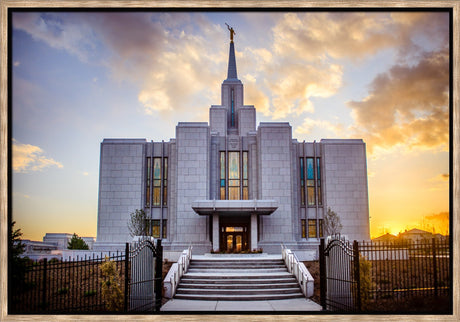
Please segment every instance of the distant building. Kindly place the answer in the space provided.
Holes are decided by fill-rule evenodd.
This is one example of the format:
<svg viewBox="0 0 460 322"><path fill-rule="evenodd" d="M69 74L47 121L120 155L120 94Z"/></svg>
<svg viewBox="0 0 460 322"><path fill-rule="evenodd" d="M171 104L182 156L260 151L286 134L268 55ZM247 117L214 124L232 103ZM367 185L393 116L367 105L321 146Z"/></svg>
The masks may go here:
<svg viewBox="0 0 460 322"><path fill-rule="evenodd" d="M46 233L42 241L20 240L25 245L24 252L21 256L25 257L26 256L33 260L39 260L46 258L49 260L53 258L60 259L62 258L67 259L76 259L77 257L81 258L86 255L91 257L92 253L93 245L95 242L95 237L81 237L88 246L89 250L67 250L68 244L74 234L64 233Z"/></svg>
<svg viewBox="0 0 460 322"><path fill-rule="evenodd" d="M417 241L425 240L433 238L433 234L429 232L415 228L408 231L407 230L403 233L399 233L399 238L406 240Z"/></svg>
<svg viewBox="0 0 460 322"><path fill-rule="evenodd" d="M386 234L376 238L373 238L372 241L383 242L389 242L393 241L398 240L398 237L389 233L386 233Z"/></svg>
<svg viewBox="0 0 460 322"><path fill-rule="evenodd" d="M43 238L43 243L56 245L58 250L63 250L67 249L68 245L68 243L71 239L73 235L74 234L64 233L46 233L46 234ZM91 250L92 249L96 239L93 237L81 237L85 242L88 246L89 250Z"/></svg>
<svg viewBox="0 0 460 322"><path fill-rule="evenodd" d="M369 240L369 219L366 145L361 139L323 139L319 142L300 142L292 138L292 129L290 123L261 123L256 128L256 110L254 106L244 104L244 88L237 76L234 43L230 41L228 73L221 86L221 104L209 108L209 122L180 122L176 127L176 138L165 142L149 142L145 139L105 139L101 142L97 236L94 249L124 249L124 243L132 241L127 226L129 215L137 209L143 209L147 215L150 234L156 238L162 238L165 251L179 252L193 244L193 253L200 254L215 251L238 252L263 248L266 253L279 253L281 243L294 250L316 254L320 240L324 236L324 217L329 207L339 215L343 228L341 233L357 240Z"/></svg>

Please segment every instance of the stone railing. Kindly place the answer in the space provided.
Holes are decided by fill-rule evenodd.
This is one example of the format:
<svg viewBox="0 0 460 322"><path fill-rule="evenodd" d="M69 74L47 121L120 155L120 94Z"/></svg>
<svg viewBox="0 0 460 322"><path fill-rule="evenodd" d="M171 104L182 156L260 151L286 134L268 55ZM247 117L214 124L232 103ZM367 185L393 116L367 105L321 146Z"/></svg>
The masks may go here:
<svg viewBox="0 0 460 322"><path fill-rule="evenodd" d="M314 280L310 273L303 263L299 261L296 255L289 249L287 249L282 243L281 247L282 257L286 265L289 272L295 276L299 284L303 294L308 298L313 296L314 290Z"/></svg>
<svg viewBox="0 0 460 322"><path fill-rule="evenodd" d="M187 249L183 251L177 262L173 264L164 281L165 293L165 298L172 298L175 294L178 285L181 278L187 271L189 267L192 256L192 244Z"/></svg>

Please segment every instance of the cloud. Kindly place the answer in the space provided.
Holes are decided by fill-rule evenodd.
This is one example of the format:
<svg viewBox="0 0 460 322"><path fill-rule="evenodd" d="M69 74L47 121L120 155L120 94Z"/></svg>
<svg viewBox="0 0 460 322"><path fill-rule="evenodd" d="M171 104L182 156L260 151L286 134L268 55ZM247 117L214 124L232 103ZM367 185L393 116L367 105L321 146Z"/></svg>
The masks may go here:
<svg viewBox="0 0 460 322"><path fill-rule="evenodd" d="M439 174L439 175L435 177L430 179L431 182L444 182L449 181L449 174L443 173L444 174Z"/></svg>
<svg viewBox="0 0 460 322"><path fill-rule="evenodd" d="M352 109L352 114L356 123L353 130L367 141L370 152L377 147L388 149L398 145L402 145L409 149L416 148L437 148L448 149L449 133L449 114L448 110L449 86L449 57L447 49L441 51L425 53L420 61L415 65L395 65L388 72L378 75L369 86L369 95L360 101L351 101L346 104Z"/></svg>
<svg viewBox="0 0 460 322"><path fill-rule="evenodd" d="M225 78L228 44L222 41L222 35L227 34L220 24L213 23L205 14L176 12L150 13L146 12L56 13L41 13L19 12L13 14L13 27L27 32L34 38L45 42L54 48L66 50L85 62L106 66L113 78L120 82L132 82L138 86L138 99L145 113L151 115L169 116L182 114L182 118L195 118L207 114L207 107L219 100L218 85ZM446 42L445 29L448 23L442 24L448 15L440 13L324 13L296 13L270 14L270 24L274 24L272 30L258 29L259 33L268 32L265 42L258 41L245 48L237 43L237 59L239 70L252 72L246 91L247 104L262 104L257 107L260 112L274 119L314 112L314 98L325 98L333 96L343 85L343 59L351 59L355 61L369 57L382 49L395 48L402 54L413 53L418 48L413 38L417 35L432 42ZM240 13L242 19L262 19L263 15ZM412 124L416 128L423 124Z"/></svg>
<svg viewBox="0 0 460 322"><path fill-rule="evenodd" d="M15 67L19 67L21 64L21 62L19 61L14 61L13 66Z"/></svg>
<svg viewBox="0 0 460 322"><path fill-rule="evenodd" d="M296 54L298 59L307 59L311 61L320 60L327 56L337 59L348 58L355 60L361 59L374 54L380 50L388 48L397 48L401 52L408 52L416 48L413 38L415 34L427 37L431 40L435 40L441 38L443 42L447 44L448 13L402 13L342 12L314 13L288 13L274 29L274 37L275 41L274 48L277 55L284 55L288 52Z"/></svg>
<svg viewBox="0 0 460 322"><path fill-rule="evenodd" d="M44 152L40 147L27 144L23 144L13 139L12 154L12 161L13 171L17 173L25 173L44 170L44 168L51 167L55 166L59 168L63 168L63 165L59 162L55 161L54 159L45 157Z"/></svg>
<svg viewBox="0 0 460 322"><path fill-rule="evenodd" d="M155 114L166 115L186 113L195 116L197 107L206 108L213 102L208 99L219 99L217 88L209 88L210 84L219 84L224 77L227 51L226 44L220 41L225 33L221 26L213 24L202 14L176 13L155 13L111 12L102 13L15 13L13 17L13 27L28 32L33 38L43 41L52 47L65 50L75 55L84 62L106 66L112 78L120 82L128 81L138 85L138 98L146 114ZM190 102L196 102L197 106L190 106ZM213 50L203 50L203 48L213 48Z"/></svg>

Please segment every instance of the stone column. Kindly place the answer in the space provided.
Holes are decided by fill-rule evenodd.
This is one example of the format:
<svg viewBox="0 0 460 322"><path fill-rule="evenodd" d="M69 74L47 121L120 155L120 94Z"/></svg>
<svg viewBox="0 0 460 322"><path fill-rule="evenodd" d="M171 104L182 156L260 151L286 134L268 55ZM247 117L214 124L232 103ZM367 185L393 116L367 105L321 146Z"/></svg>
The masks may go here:
<svg viewBox="0 0 460 322"><path fill-rule="evenodd" d="M213 249L214 251L218 251L220 249L219 240L220 239L219 232L220 234L219 227L219 215L217 214L213 214L212 219L212 224L213 234L212 241Z"/></svg>
<svg viewBox="0 0 460 322"><path fill-rule="evenodd" d="M258 245L257 240L258 235L257 218L257 214L251 214L251 250L253 250L257 249Z"/></svg>

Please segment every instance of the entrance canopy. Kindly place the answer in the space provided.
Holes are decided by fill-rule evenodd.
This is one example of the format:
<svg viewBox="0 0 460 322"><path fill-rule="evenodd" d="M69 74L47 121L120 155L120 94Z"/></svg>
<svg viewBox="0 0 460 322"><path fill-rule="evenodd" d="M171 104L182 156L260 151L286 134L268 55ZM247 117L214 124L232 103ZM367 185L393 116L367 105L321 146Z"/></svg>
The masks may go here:
<svg viewBox="0 0 460 322"><path fill-rule="evenodd" d="M217 214L221 215L244 216L253 214L260 215L271 215L278 207L278 202L274 200L197 200L192 203L192 209L199 215L210 215Z"/></svg>

